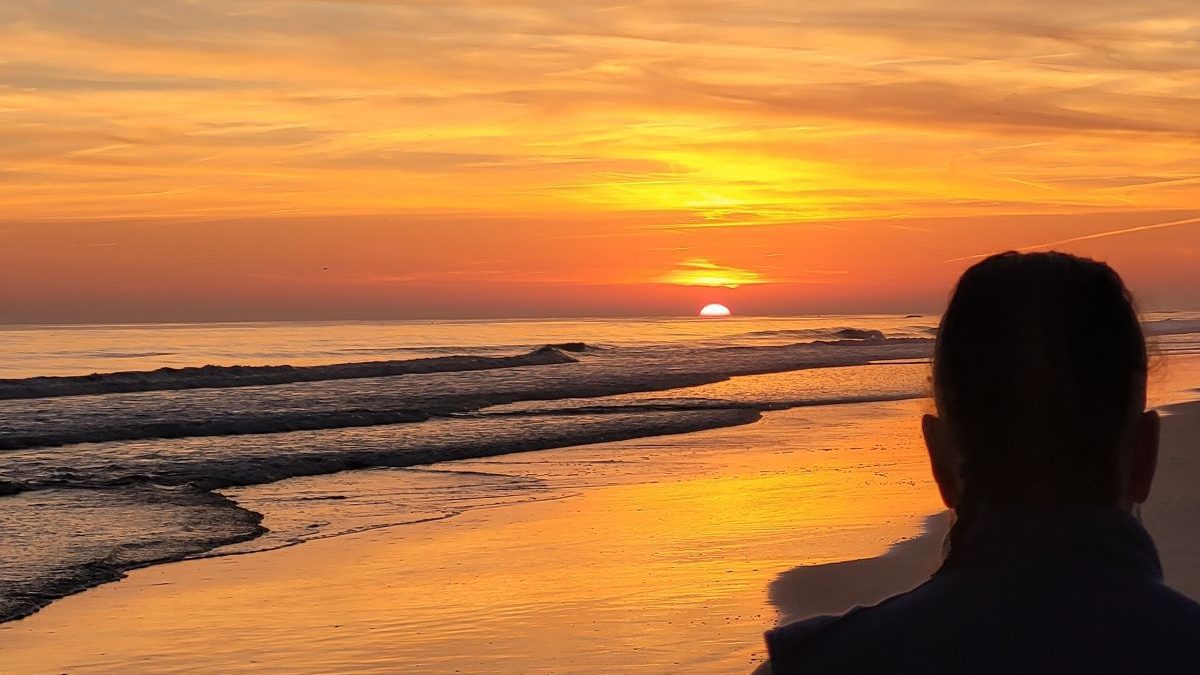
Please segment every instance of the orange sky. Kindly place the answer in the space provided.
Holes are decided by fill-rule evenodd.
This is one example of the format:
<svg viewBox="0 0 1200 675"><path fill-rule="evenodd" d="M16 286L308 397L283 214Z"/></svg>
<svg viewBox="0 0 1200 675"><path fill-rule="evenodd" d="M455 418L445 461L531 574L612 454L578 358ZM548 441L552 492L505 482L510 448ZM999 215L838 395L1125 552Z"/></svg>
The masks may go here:
<svg viewBox="0 0 1200 675"><path fill-rule="evenodd" d="M1148 307L1200 308L1200 50L1200 12L1192 0L968 3L946 0L805 1L386 0L15 0L0 9L0 322L686 314L713 300L745 313L935 311L970 256L1015 247L1057 246L1112 261Z"/></svg>

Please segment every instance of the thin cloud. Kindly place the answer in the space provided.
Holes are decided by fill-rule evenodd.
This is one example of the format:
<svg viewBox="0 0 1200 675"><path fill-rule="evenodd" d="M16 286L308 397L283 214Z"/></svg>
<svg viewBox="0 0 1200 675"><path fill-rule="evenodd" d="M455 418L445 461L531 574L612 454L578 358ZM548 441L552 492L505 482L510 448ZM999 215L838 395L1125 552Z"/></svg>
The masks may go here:
<svg viewBox="0 0 1200 675"><path fill-rule="evenodd" d="M705 258L693 258L682 262L673 270L657 278L658 282L674 285L737 288L744 285L756 285L770 282L762 274L748 269L719 265Z"/></svg>
<svg viewBox="0 0 1200 675"><path fill-rule="evenodd" d="M0 37L21 60L0 64L0 112L7 117L0 145L10 149L6 169L51 176L34 196L28 186L0 182L0 207L11 217L82 219L124 214L145 218L217 212L249 217L267 213L330 214L470 212L505 215L660 212L668 228L768 226L844 220L1114 210L1164 211L1191 208L1187 176L1200 173L1194 146L1194 92L1179 85L1200 63L1187 35L1195 23L1194 2L1152 0L1130 7L1111 0L1073 4L1048 14L1036 0L1011 0L1003 10L943 0L790 3L779 0L666 0L650 3L512 0L325 0L314 2L199 0L107 0L101 14L75 0L0 4ZM1158 184L1104 190L1079 178L1099 175L1164 176ZM213 186L201 195L177 190L193 183ZM173 195L147 201L140 194Z"/></svg>
<svg viewBox="0 0 1200 675"><path fill-rule="evenodd" d="M1196 217L1165 222L1105 231L1063 239L1056 241L1013 249L1022 252L1026 252L1044 249L1050 249L1069 244L1162 229L1200 223L1200 217ZM982 259L998 252L993 252L947 259L942 262L950 263Z"/></svg>

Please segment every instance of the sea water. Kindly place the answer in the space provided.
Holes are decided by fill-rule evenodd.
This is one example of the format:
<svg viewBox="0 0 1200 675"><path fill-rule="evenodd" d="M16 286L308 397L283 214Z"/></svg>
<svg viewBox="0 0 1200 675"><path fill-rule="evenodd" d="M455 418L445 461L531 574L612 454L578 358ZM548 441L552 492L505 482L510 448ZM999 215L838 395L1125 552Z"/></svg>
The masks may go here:
<svg viewBox="0 0 1200 675"><path fill-rule="evenodd" d="M542 476L421 471L434 463L750 424L769 410L924 397L936 316L837 316L714 320L668 319L97 326L22 326L0 330L0 545L0 619L21 617L59 597L120 576L128 569L193 556L262 550L355 531L453 517L468 510L559 496L565 483ZM1147 316L1159 350L1166 355L1195 354L1200 344L1196 314ZM323 487L323 475L382 467L405 469L392 488L362 494ZM328 498L347 502L334 523L306 520L305 505Z"/></svg>

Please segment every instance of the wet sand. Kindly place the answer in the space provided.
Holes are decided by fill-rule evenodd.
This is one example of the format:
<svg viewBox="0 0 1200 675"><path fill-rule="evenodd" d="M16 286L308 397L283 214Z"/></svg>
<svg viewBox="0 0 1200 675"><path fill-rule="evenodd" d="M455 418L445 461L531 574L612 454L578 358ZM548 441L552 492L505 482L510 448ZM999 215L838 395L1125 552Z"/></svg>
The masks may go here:
<svg viewBox="0 0 1200 675"><path fill-rule="evenodd" d="M1143 508L1143 520L1155 539L1163 562L1167 584L1200 601L1200 402L1169 407L1163 425L1163 442L1154 487L1150 498Z"/></svg>
<svg viewBox="0 0 1200 675"><path fill-rule="evenodd" d="M557 473L570 477L551 498L474 510L453 518L365 532L263 553L189 561L134 571L128 578L55 603L32 617L0 627L5 673L187 672L732 673L747 672L762 658L761 633L778 621L865 605L921 582L936 566L945 522L920 442L917 419L928 403L909 401L776 412L752 426L436 465L451 471L481 471L551 480ZM1162 551L1169 583L1196 597L1199 593L1200 545L1192 534L1200 518L1200 403L1172 407L1166 421L1159 481L1144 516ZM384 471L342 473L358 488L394 480Z"/></svg>
<svg viewBox="0 0 1200 675"><path fill-rule="evenodd" d="M761 634L779 619L766 591L773 578L797 564L819 564L882 555L894 541L914 536L938 504L920 446L917 423L924 401L850 405L770 413L758 425L441 465L454 470L569 477L568 489L550 499L473 510L449 519L360 533L263 553L184 562L134 571L127 579L64 599L27 619L0 626L0 648L7 673L177 672L692 673L748 672L762 657ZM349 472L357 484L391 480L389 471ZM336 509L339 502L315 502L313 508Z"/></svg>

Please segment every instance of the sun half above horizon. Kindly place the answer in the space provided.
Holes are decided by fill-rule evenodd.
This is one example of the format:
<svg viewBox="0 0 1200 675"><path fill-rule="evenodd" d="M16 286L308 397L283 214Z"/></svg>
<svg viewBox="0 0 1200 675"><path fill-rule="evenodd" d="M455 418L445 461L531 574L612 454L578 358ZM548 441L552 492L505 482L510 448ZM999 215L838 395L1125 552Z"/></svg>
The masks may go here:
<svg viewBox="0 0 1200 675"><path fill-rule="evenodd" d="M704 306L699 312L699 316L709 318L727 317L732 316L732 312L726 305L715 303Z"/></svg>

